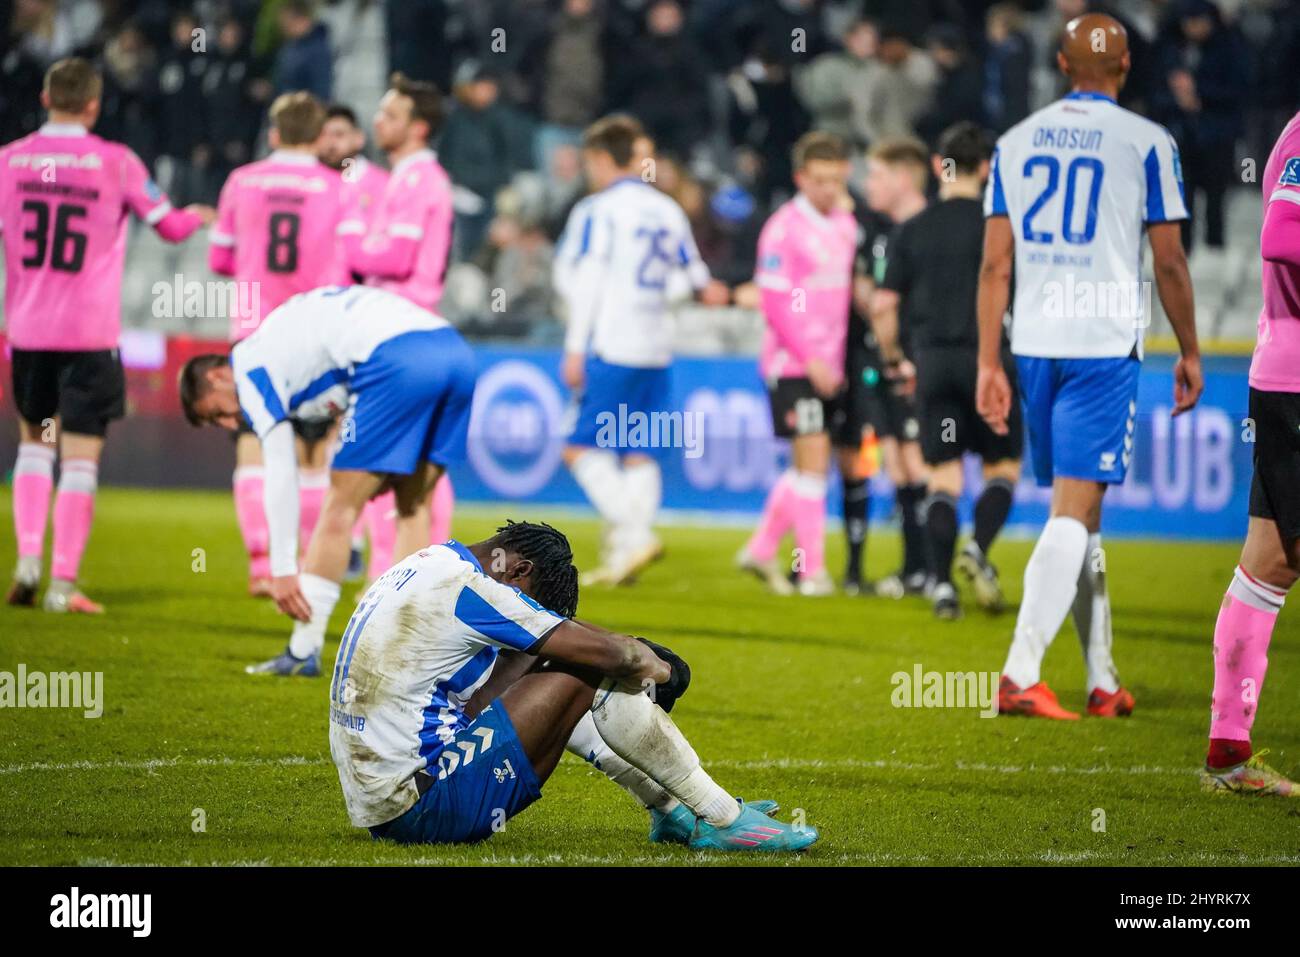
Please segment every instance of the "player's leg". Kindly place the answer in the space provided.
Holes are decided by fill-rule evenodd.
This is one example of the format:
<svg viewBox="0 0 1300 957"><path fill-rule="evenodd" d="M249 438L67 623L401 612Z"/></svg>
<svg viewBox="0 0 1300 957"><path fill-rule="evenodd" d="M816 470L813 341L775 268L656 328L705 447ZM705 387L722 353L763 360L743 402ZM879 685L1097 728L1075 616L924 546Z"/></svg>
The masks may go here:
<svg viewBox="0 0 1300 957"><path fill-rule="evenodd" d="M867 539L870 504L870 471L864 455L867 436L875 437L870 424L871 404L870 391L865 381L868 371L866 357L851 346L846 361L845 388L837 398L830 403L830 433L841 482L842 522L846 555L843 588L846 594L859 595L864 589L863 556Z"/></svg>
<svg viewBox="0 0 1300 957"><path fill-rule="evenodd" d="M575 418L562 457L573 477L601 518L604 526L600 560L597 567L582 576L585 584L608 584L612 579L611 563L620 546L619 531L625 520L625 511L629 493L615 434L612 442L607 430L602 432L602 422L618 408L624 388L619 368L594 357L588 357L585 369L585 385L576 405Z"/></svg>
<svg viewBox="0 0 1300 957"><path fill-rule="evenodd" d="M918 356L918 376L916 386L916 405L920 445L928 473L923 528L933 611L939 619L954 620L961 616L961 607L952 579L953 560L959 529L958 503L963 489L963 452L972 445L973 418L970 414L968 396L974 395L974 384L965 374L964 350L932 349Z"/></svg>
<svg viewBox="0 0 1300 957"><path fill-rule="evenodd" d="M331 430L330 423L299 423L295 421L294 426L296 437L295 444L298 458L299 514L299 536L300 548L304 549L310 540L319 517L329 485L329 444L326 440Z"/></svg>
<svg viewBox="0 0 1300 957"><path fill-rule="evenodd" d="M686 435L684 418L682 433L661 435L647 434L645 442L623 449L622 470L626 498L623 510L624 517L618 531L620 541L611 569L611 584L624 584L632 581L646 567L663 556L663 546L654 529L662 500L662 473L653 450L699 438ZM622 395L625 401L629 424L643 419L652 431L658 422L672 423L673 419L668 413L671 373L669 368L640 368L623 371ZM634 436L629 428L629 440Z"/></svg>
<svg viewBox="0 0 1300 957"><path fill-rule="evenodd" d="M42 440L48 429L19 418L19 446L13 472L13 514L17 548L17 562L7 600L10 605L33 606L35 602L41 576L43 549L53 488L53 472L56 455L55 446Z"/></svg>
<svg viewBox="0 0 1300 957"><path fill-rule="evenodd" d="M295 621L287 648L277 657L246 668L247 674L314 677L320 674L320 657L328 624L341 592L341 583L347 570L351 531L364 505L382 486L387 479L385 475L350 469L333 469L330 474L330 484L299 575L299 586L312 611L308 621Z"/></svg>
<svg viewBox="0 0 1300 957"><path fill-rule="evenodd" d="M236 435L235 448L236 463L232 478L232 483L237 522L249 560L249 593L262 598L270 594L269 530L266 519L264 504L264 471L260 443L252 431L241 431Z"/></svg>
<svg viewBox="0 0 1300 957"><path fill-rule="evenodd" d="M1294 395L1250 390L1249 414L1255 425L1254 473L1250 493L1248 531L1239 562L1220 607L1214 634L1215 673L1209 746L1202 783L1205 789L1300 797L1300 787L1263 764L1252 750L1251 731L1258 709L1268 661L1267 655L1274 627L1287 593L1300 575L1300 466L1300 406Z"/></svg>
<svg viewBox="0 0 1300 957"><path fill-rule="evenodd" d="M393 558L393 564L430 545L431 519L430 514L432 493L443 473L442 467L432 462L422 462L411 475L396 476L392 480L396 518L396 534Z"/></svg>
<svg viewBox="0 0 1300 957"><path fill-rule="evenodd" d="M374 581L394 564L393 557L396 544L396 507L393 493L390 489L380 493L366 504L363 514L369 540L370 553L367 576L370 582Z"/></svg>
<svg viewBox="0 0 1300 957"><path fill-rule="evenodd" d="M799 573L798 591L806 596L823 596L833 593L834 587L825 567L825 519L828 478L831 454L830 437L825 431L796 436L792 446L792 460L796 475L792 485L792 505L795 544L799 554L796 569Z"/></svg>
<svg viewBox="0 0 1300 957"><path fill-rule="evenodd" d="M430 497L430 542L436 544L450 540L455 501L454 488L450 474L444 472L435 484Z"/></svg>
<svg viewBox="0 0 1300 957"><path fill-rule="evenodd" d="M928 569L933 588L931 597L935 616L945 620L955 620L961 616L960 604L952 580L952 569L959 526L957 507L962 491L963 476L960 452L956 456L929 465L928 495L925 505L925 523L926 549L929 561Z"/></svg>
<svg viewBox="0 0 1300 957"><path fill-rule="evenodd" d="M83 595L76 587L80 564L91 533L98 482L98 469L109 422L125 413L125 373L115 350L71 354L61 365L59 372L59 430L60 476L54 502L51 582L44 599L44 609L53 612L102 613L103 608Z"/></svg>

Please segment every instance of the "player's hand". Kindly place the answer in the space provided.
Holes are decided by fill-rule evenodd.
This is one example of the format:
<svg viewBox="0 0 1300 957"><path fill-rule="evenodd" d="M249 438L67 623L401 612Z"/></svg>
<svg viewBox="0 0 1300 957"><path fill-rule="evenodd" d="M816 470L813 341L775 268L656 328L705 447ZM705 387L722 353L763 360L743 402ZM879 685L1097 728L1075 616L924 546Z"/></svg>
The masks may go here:
<svg viewBox="0 0 1300 957"><path fill-rule="evenodd" d="M834 370L822 360L814 358L809 360L806 365L807 375L815 391L823 398L831 398L838 392L842 384L842 375Z"/></svg>
<svg viewBox="0 0 1300 957"><path fill-rule="evenodd" d="M204 226L210 226L216 221L217 215L216 210L212 207L208 205L195 203L184 207L185 212L198 216Z"/></svg>
<svg viewBox="0 0 1300 957"><path fill-rule="evenodd" d="M1177 362L1174 369L1174 397L1175 405L1171 416L1178 416L1194 407L1202 394L1204 383L1199 355L1182 356Z"/></svg>
<svg viewBox="0 0 1300 957"><path fill-rule="evenodd" d="M281 612L299 621L308 622L311 617L311 607L300 588L298 574L272 577L271 594Z"/></svg>
<svg viewBox="0 0 1300 957"><path fill-rule="evenodd" d="M731 292L726 284L716 279L711 279L708 283L699 293L699 300L703 305L717 307L729 305L731 301Z"/></svg>
<svg viewBox="0 0 1300 957"><path fill-rule="evenodd" d="M884 371L885 377L891 381L893 390L896 395L905 396L911 395L915 392L917 371L915 366L908 359L904 358L897 362L887 365Z"/></svg>
<svg viewBox="0 0 1300 957"><path fill-rule="evenodd" d="M636 640L644 644L653 651L658 658L669 665L670 671L668 680L650 685L652 699L666 712L670 712L674 704L688 689L691 678L690 668L682 658L667 648L639 636L635 636Z"/></svg>
<svg viewBox="0 0 1300 957"><path fill-rule="evenodd" d="M1012 397L1010 385L1004 369L1000 366L988 367L981 366L978 371L976 397L976 406L979 413L996 435L1008 435L1007 420L1010 412Z"/></svg>
<svg viewBox="0 0 1300 957"><path fill-rule="evenodd" d="M585 355L581 353L565 353L562 363L561 376L566 386L573 391L581 390L585 384Z"/></svg>
<svg viewBox="0 0 1300 957"><path fill-rule="evenodd" d="M761 306L761 294L756 282L746 282L736 286L732 292L732 301L737 307L750 310L758 310Z"/></svg>

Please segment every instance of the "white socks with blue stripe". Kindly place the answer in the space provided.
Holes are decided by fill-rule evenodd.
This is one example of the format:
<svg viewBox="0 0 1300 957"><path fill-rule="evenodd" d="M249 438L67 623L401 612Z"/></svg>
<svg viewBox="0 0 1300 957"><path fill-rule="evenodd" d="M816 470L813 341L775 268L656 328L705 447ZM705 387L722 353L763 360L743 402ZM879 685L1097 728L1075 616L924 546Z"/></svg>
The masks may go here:
<svg viewBox="0 0 1300 957"><path fill-rule="evenodd" d="M586 761L632 795L643 807L669 813L679 804L678 800L651 778L616 754L603 739L596 727L592 714L587 712L575 728L566 746L567 750Z"/></svg>
<svg viewBox="0 0 1300 957"><path fill-rule="evenodd" d="M728 826L739 816L739 806L733 796L721 787L702 769L697 755L666 713L643 692L618 690L612 681L606 681L595 694L591 711L600 736L614 752L658 783L699 817L716 826Z"/></svg>
<svg viewBox="0 0 1300 957"><path fill-rule="evenodd" d="M1043 656L1071 610L1088 546L1089 534L1084 524L1074 518L1057 516L1047 522L1025 568L1023 597L1018 615L1013 639L1003 673L1022 689L1038 684Z"/></svg>
<svg viewBox="0 0 1300 957"><path fill-rule="evenodd" d="M1087 672L1087 689L1091 691L1098 688L1113 695L1119 688L1119 680L1112 656L1112 635L1110 607L1106 582L1105 555L1099 532L1089 535L1084 563L1079 576L1077 593L1073 603L1073 618L1081 644Z"/></svg>
<svg viewBox="0 0 1300 957"><path fill-rule="evenodd" d="M302 573L298 576L300 588L312 610L311 619L307 622L296 621L289 642L290 653L295 657L301 659L320 653L323 647L326 629L331 615L340 596L340 583L312 574Z"/></svg>

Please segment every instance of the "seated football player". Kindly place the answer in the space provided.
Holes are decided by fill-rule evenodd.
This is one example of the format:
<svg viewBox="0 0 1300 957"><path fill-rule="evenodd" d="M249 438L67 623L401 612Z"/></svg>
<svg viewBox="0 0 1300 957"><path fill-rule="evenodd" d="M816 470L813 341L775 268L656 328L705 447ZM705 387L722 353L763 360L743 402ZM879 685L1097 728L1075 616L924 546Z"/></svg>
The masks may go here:
<svg viewBox="0 0 1300 957"><path fill-rule="evenodd" d="M378 838L404 843L466 843L484 840L536 800L567 746L581 753L652 809L652 841L683 843L695 849L797 851L818 840L815 828L783 823L731 795L705 772L698 757L666 712L689 682L689 669L669 650L574 619L578 598L577 573L566 536L547 525L508 523L492 538L469 546L453 541L423 549L390 569L367 591L346 628L335 663L330 695L330 747L351 821Z"/></svg>

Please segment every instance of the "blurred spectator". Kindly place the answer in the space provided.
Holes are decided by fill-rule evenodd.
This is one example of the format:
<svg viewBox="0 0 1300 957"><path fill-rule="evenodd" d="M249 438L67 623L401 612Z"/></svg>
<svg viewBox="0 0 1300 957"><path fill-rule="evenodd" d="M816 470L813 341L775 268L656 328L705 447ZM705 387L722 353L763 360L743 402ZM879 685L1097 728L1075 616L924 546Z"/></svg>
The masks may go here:
<svg viewBox="0 0 1300 957"><path fill-rule="evenodd" d="M101 115L95 132L108 139L126 143L151 168L157 156L158 73L155 53L142 32L134 23L128 23L110 37L105 46L102 58L104 88Z"/></svg>
<svg viewBox="0 0 1300 957"><path fill-rule="evenodd" d="M953 25L941 24L930 32L927 43L928 52L938 69L938 80L929 109L915 121L917 134L932 149L936 147L941 133L956 122L966 120L983 124L985 108L981 92L983 77L978 66L973 61L960 30ZM1026 60L1024 79L1028 79L1028 60Z"/></svg>
<svg viewBox="0 0 1300 957"><path fill-rule="evenodd" d="M1058 76L1057 86L1060 96L1069 91L1066 77L1059 76L1055 59L1061 30L1067 22L1086 13L1102 13L1112 17L1122 24L1127 34L1131 63L1130 73L1120 93L1119 102L1125 107L1145 114L1156 82L1158 70L1150 31L1144 31L1139 20L1140 6L1113 3L1106 0L1056 0L1059 22L1046 52L1048 66L1054 76ZM1145 5L1152 8L1158 5L1153 3ZM1158 82L1163 86L1162 76Z"/></svg>
<svg viewBox="0 0 1300 957"><path fill-rule="evenodd" d="M554 320L552 274L554 248L540 222L539 210L528 208L513 191L507 190L500 199L501 212L492 223L488 235L488 274L494 297L499 297L499 305L493 304L494 310L508 318L518 333Z"/></svg>
<svg viewBox="0 0 1300 957"><path fill-rule="evenodd" d="M455 246L457 258L467 259L479 249L494 212L493 205L496 193L508 183L516 169L527 164L521 161L523 117L500 100L499 82L494 73L475 61L467 61L458 72L454 88L456 106L447 121L438 143L439 159L454 184L456 193Z"/></svg>
<svg viewBox="0 0 1300 957"><path fill-rule="evenodd" d="M102 21L102 5L94 0L15 0L12 20L14 32L21 35L20 49L43 69L57 60L83 51L95 36Z"/></svg>
<svg viewBox="0 0 1300 957"><path fill-rule="evenodd" d="M265 110L269 88L255 76L243 24L235 19L229 18L222 21L218 29L216 49L204 77L203 90L209 113L208 129L213 151L212 177L221 184L232 169L252 161L254 148Z"/></svg>
<svg viewBox="0 0 1300 957"><path fill-rule="evenodd" d="M548 237L553 241L557 240L563 229L573 205L585 194L586 190L580 147L574 144L564 143L556 147L552 152L542 180L542 197L543 221Z"/></svg>
<svg viewBox="0 0 1300 957"><path fill-rule="evenodd" d="M704 66L704 55L684 29L684 14L678 0L653 0L646 9L645 20L646 34L634 46L630 60L621 72L621 86L615 94L615 102L638 118L662 151L686 158L707 138L710 124L708 73Z"/></svg>
<svg viewBox="0 0 1300 957"><path fill-rule="evenodd" d="M329 102L332 96L332 57L328 27L317 19L313 0L282 0L277 19L283 42L276 54L274 75L275 93L302 91L310 92L323 102Z"/></svg>
<svg viewBox="0 0 1300 957"><path fill-rule="evenodd" d="M775 198L789 194L793 175L791 153L794 143L808 128L808 116L795 94L789 71L778 58L760 42L755 51L728 78L728 131L736 149L734 158L736 173L742 184L765 206L770 206Z"/></svg>
<svg viewBox="0 0 1300 957"><path fill-rule="evenodd" d="M552 18L548 35L544 41L537 85L540 89L540 113L543 123L538 132L535 165L540 169L548 169L552 152L560 144L578 145L583 130L601 114L605 96L604 27L593 0L564 0L562 7Z"/></svg>
<svg viewBox="0 0 1300 957"><path fill-rule="evenodd" d="M1184 243L1190 250L1194 241L1194 224L1198 217L1198 195L1204 195L1205 243L1216 250L1224 245L1224 206L1226 190L1235 177L1235 144L1243 129L1243 109L1249 88L1246 45L1236 29L1225 24L1217 7L1208 0L1177 0L1170 9L1165 30L1157 42L1156 59L1165 85L1152 94L1153 117L1167 126L1179 145L1187 202L1192 218L1184 223Z"/></svg>
<svg viewBox="0 0 1300 957"><path fill-rule="evenodd" d="M1000 3L989 9L986 21L986 36L987 50L983 83L983 109L985 124L998 133L1004 132L1029 115L1032 57L1030 42L1023 30L1021 12L1013 3ZM973 115L954 119L979 119Z"/></svg>
<svg viewBox="0 0 1300 957"><path fill-rule="evenodd" d="M193 202L214 202L219 188L205 182L211 156L206 119L207 112L203 89L203 76L208 64L208 55L193 51L197 22L191 13L181 13L173 17L171 24L171 43L160 58L158 75L160 92L160 122L158 177L160 184L178 207Z"/></svg>
<svg viewBox="0 0 1300 957"><path fill-rule="evenodd" d="M917 49L906 35L898 32L883 31L878 56L882 69L871 91L868 115L871 141L902 136L915 136L915 123L929 107L939 78L938 69L929 55Z"/></svg>
<svg viewBox="0 0 1300 957"><path fill-rule="evenodd" d="M453 51L446 43L430 42L430 38L444 38L447 34L449 17L448 0L390 0L385 5L388 46L388 70L402 73L412 80L435 83L444 94L450 89L453 63Z"/></svg>
<svg viewBox="0 0 1300 957"><path fill-rule="evenodd" d="M334 99L368 109L380 99L386 90L388 66L382 51L386 48L384 0L339 0L320 10L321 19L327 26L332 47Z"/></svg>
<svg viewBox="0 0 1300 957"><path fill-rule="evenodd" d="M875 59L878 49L879 35L876 25L868 20L858 20L851 24L843 38L842 51L823 53L795 76L796 89L812 117L813 128L834 134L852 146L862 150L868 145L870 136L868 113L872 90L880 69Z"/></svg>

